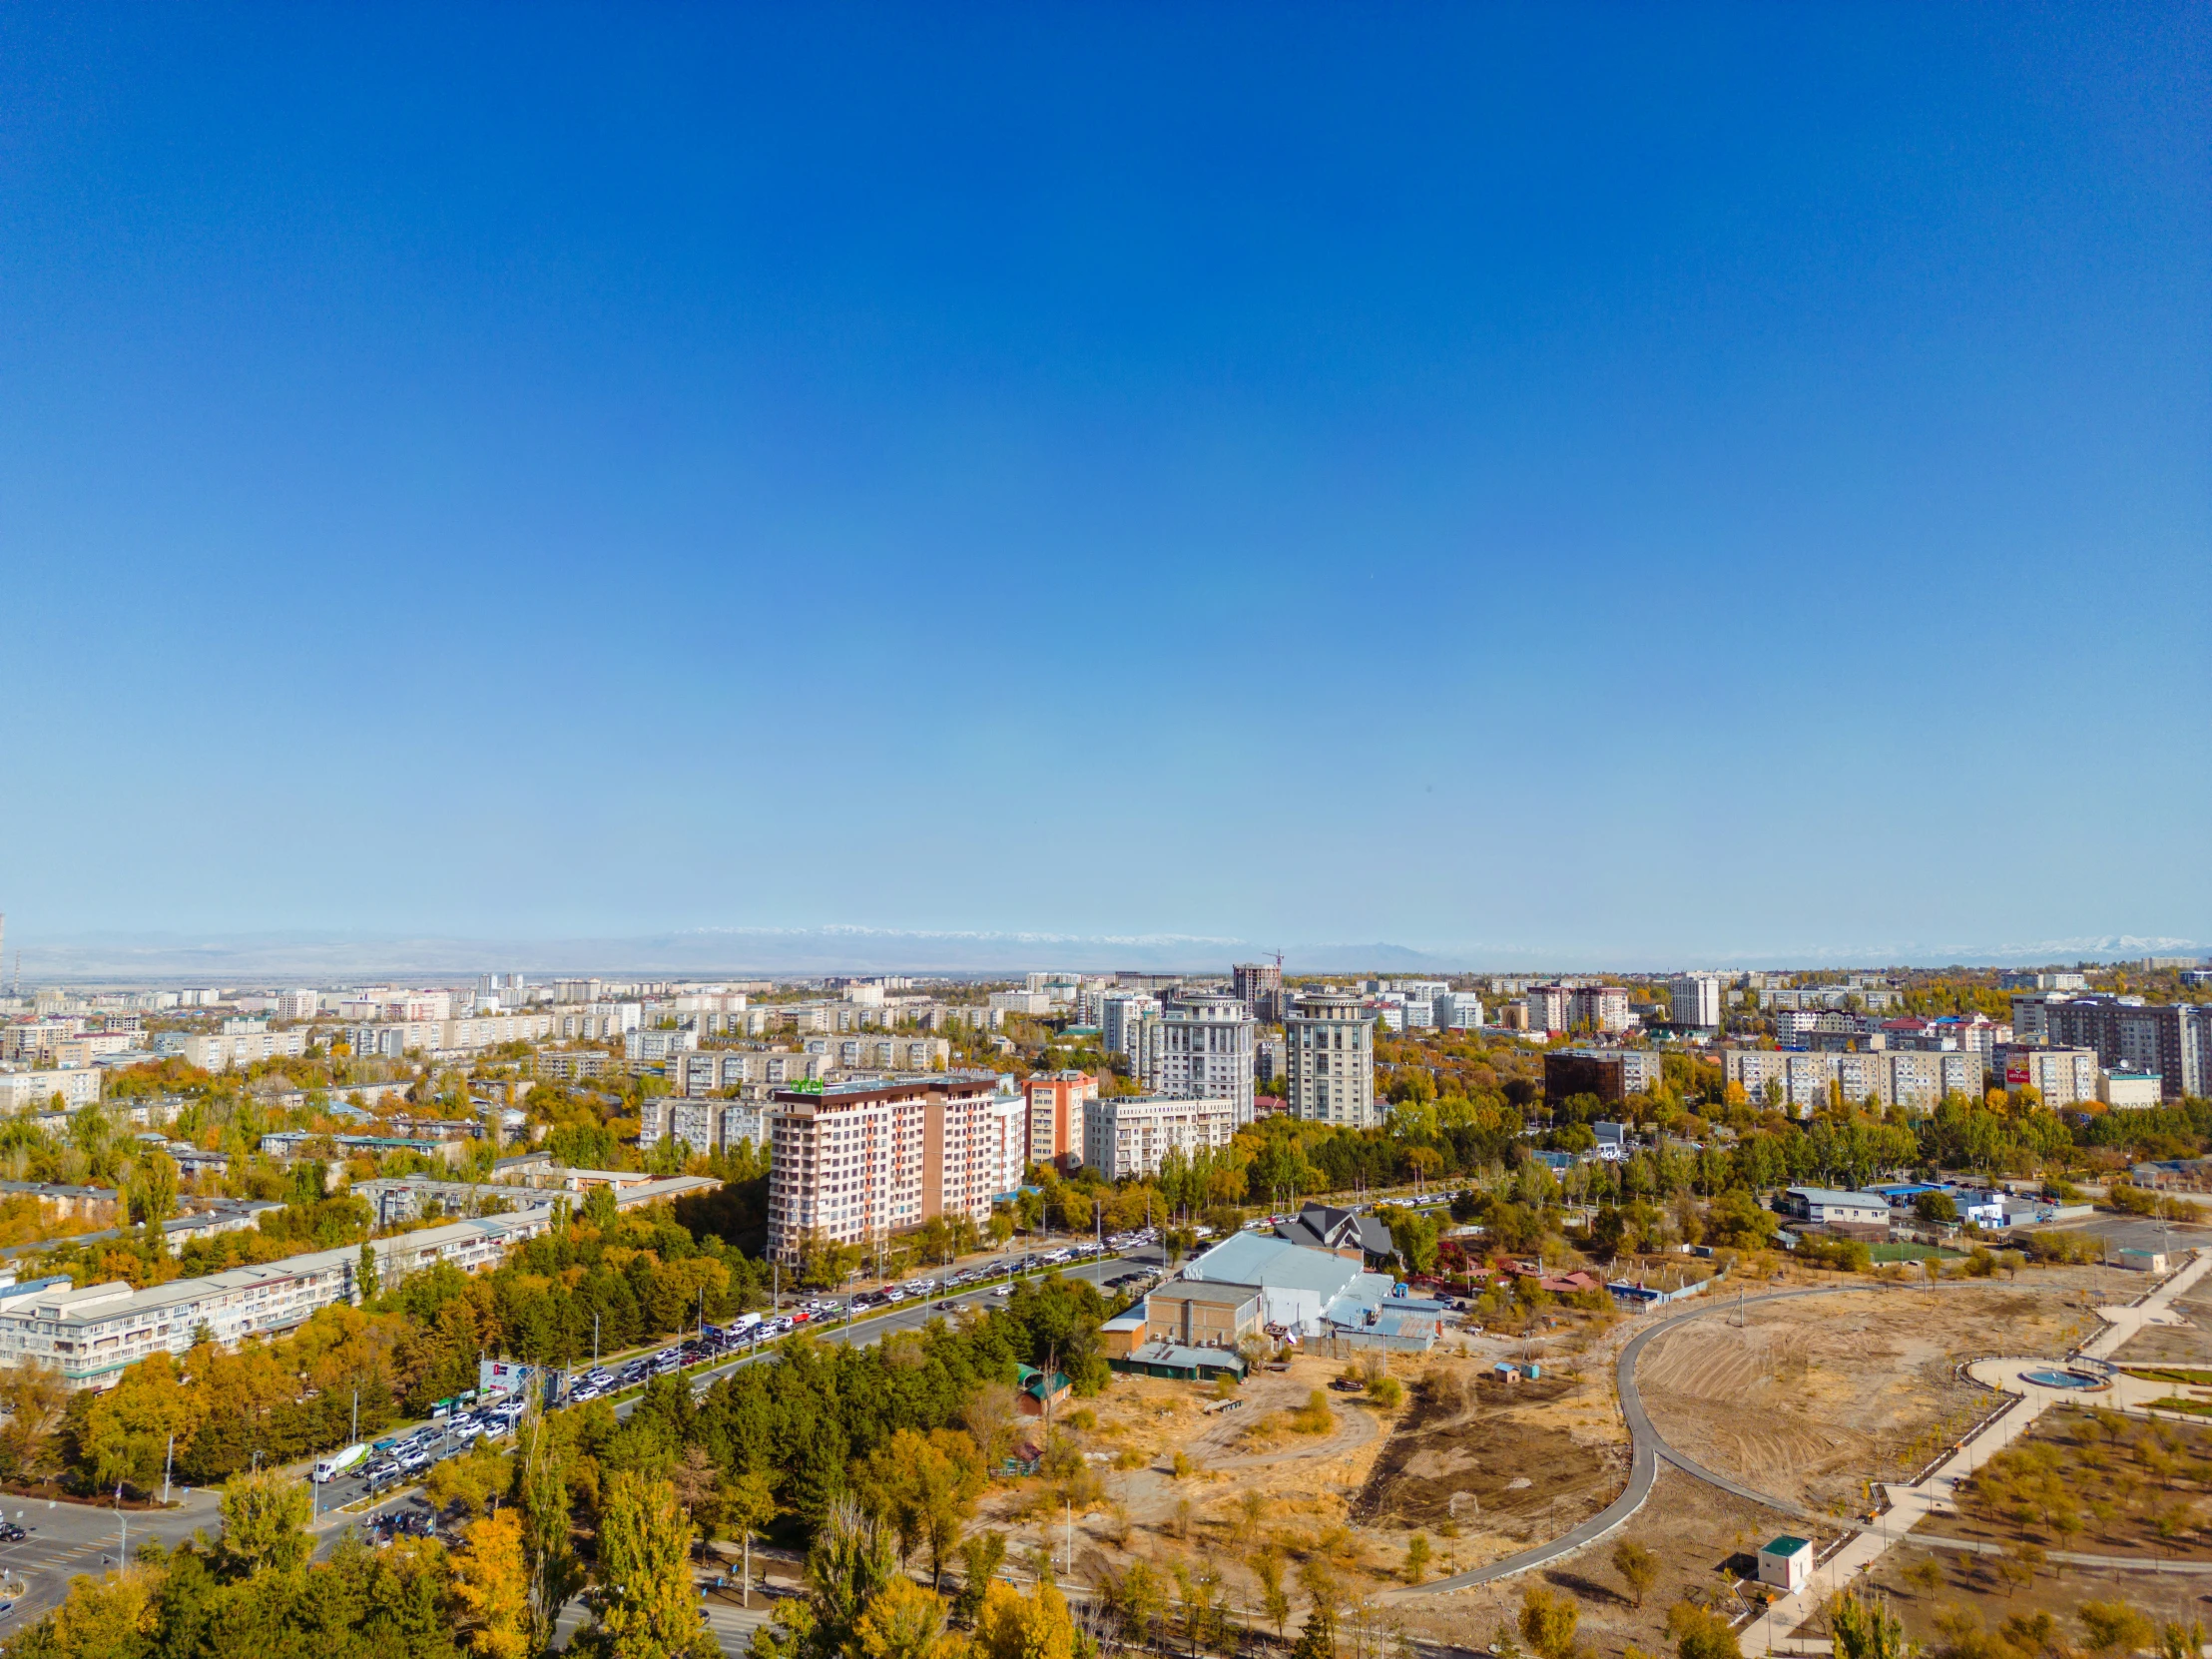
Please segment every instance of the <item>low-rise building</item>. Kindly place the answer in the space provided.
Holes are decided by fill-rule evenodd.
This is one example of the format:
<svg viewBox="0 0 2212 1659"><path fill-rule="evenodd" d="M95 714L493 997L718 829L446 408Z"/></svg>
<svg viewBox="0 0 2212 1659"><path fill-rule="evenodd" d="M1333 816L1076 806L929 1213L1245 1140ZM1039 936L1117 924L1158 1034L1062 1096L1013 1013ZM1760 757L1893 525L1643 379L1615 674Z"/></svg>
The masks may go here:
<svg viewBox="0 0 2212 1659"><path fill-rule="evenodd" d="M322 1307L357 1300L360 1247L350 1246L174 1282L137 1292L120 1282L73 1289L66 1280L0 1287L0 1367L34 1363L53 1368L71 1388L110 1387L125 1368L159 1351L181 1356L203 1339L231 1347L246 1339L272 1336L295 1328ZM446 1262L472 1273L497 1262L514 1243L544 1231L551 1212L536 1211L453 1223L373 1242L380 1286L391 1286L435 1263Z"/></svg>
<svg viewBox="0 0 2212 1659"><path fill-rule="evenodd" d="M1971 1100L1982 1094L1983 1070L1980 1056L1969 1052L1877 1051L1869 1052L1815 1052L1727 1049L1722 1052L1724 1083L1738 1085L1753 1105L1773 1104L1805 1115L1829 1103L1838 1094L1857 1105L1871 1096L1882 1106L1900 1105L1932 1111L1949 1093Z"/></svg>
<svg viewBox="0 0 2212 1659"><path fill-rule="evenodd" d="M2145 1109L2158 1107L2162 1102L2162 1080L2157 1074L2137 1070L2113 1069L2099 1072L2097 1097L2110 1109Z"/></svg>
<svg viewBox="0 0 2212 1659"><path fill-rule="evenodd" d="M1814 1225L1843 1230L1858 1228L1880 1229L1886 1236L1890 1218L1890 1206L1886 1195L1877 1192L1847 1191L1806 1187L1789 1187L1781 1197L1785 1213Z"/></svg>

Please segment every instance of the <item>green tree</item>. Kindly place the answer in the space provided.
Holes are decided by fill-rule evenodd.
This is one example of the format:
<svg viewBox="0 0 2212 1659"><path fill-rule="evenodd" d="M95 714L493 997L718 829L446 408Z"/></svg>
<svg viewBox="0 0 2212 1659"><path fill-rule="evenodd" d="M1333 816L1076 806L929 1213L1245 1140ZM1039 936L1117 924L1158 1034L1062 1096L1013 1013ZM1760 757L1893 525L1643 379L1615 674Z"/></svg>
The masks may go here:
<svg viewBox="0 0 2212 1659"><path fill-rule="evenodd" d="M744 1553L741 1595L745 1606L750 1607L751 1569L751 1545L755 1533L767 1527L780 1511L776 1496L777 1471L765 1467L748 1470L729 1483L725 1497L725 1512L730 1525L740 1534Z"/></svg>
<svg viewBox="0 0 2212 1659"><path fill-rule="evenodd" d="M276 1469L235 1473L225 1484L221 1499L224 1556L244 1575L266 1570L286 1572L300 1565L309 1555L310 1543L305 1531L311 1512L311 1496L302 1482Z"/></svg>
<svg viewBox="0 0 2212 1659"><path fill-rule="evenodd" d="M364 1240L359 1247L358 1265L356 1269L357 1303L364 1306L376 1299L379 1289L379 1277L377 1260L373 1245L370 1241Z"/></svg>
<svg viewBox="0 0 2212 1659"><path fill-rule="evenodd" d="M1838 1659L1906 1659L1915 1650L1906 1640L1903 1625L1884 1598L1863 1599L1848 1591L1830 1601L1828 1613Z"/></svg>
<svg viewBox="0 0 2212 1659"><path fill-rule="evenodd" d="M620 1470L611 1477L602 1506L598 1562L599 1592L594 1639L605 1659L714 1659L720 1650L711 1633L701 1627L688 1561L693 1533L671 1483Z"/></svg>

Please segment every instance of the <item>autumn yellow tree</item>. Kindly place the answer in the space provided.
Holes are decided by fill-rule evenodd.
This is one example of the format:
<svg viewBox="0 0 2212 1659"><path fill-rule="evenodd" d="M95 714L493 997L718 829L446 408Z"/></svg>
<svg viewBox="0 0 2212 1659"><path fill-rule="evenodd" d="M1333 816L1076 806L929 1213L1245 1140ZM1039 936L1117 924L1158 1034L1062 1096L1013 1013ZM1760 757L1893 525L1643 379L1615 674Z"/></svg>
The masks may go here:
<svg viewBox="0 0 2212 1659"><path fill-rule="evenodd" d="M466 1549L454 1562L453 1594L462 1611L462 1622L471 1650L485 1659L526 1659L533 1647L528 1570L524 1555L522 1515L511 1507L472 1522L465 1531Z"/></svg>
<svg viewBox="0 0 2212 1659"><path fill-rule="evenodd" d="M1050 1581L1040 1581L1026 1597L1003 1581L993 1581L986 1590L976 1623L974 1646L979 1659L1074 1659L1075 1631L1066 1600Z"/></svg>

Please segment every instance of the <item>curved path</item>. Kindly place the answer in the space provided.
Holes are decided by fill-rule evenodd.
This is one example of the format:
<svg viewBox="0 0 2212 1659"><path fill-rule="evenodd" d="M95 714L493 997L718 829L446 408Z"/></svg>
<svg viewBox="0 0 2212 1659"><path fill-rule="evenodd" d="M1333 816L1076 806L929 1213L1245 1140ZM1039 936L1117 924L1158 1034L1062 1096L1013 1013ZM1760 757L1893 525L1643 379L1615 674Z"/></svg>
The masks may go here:
<svg viewBox="0 0 2212 1659"><path fill-rule="evenodd" d="M1622 1349L1615 1368L1620 1406L1632 1440L1630 1476L1621 1494L1608 1506L1559 1537L1478 1568L1436 1580L1399 1593L1434 1594L1479 1585L1545 1565L1602 1538L1634 1515L1652 1492L1661 1459L1734 1494L1791 1514L1807 1514L1800 1506L1737 1483L1672 1448L1649 1422L1634 1381L1634 1369L1645 1346L1679 1324L1728 1310L1736 1305L1709 1302L1664 1319L1637 1333ZM1870 1286L1837 1286L1767 1294L1740 1304L1745 1307L1806 1297L1865 1293Z"/></svg>

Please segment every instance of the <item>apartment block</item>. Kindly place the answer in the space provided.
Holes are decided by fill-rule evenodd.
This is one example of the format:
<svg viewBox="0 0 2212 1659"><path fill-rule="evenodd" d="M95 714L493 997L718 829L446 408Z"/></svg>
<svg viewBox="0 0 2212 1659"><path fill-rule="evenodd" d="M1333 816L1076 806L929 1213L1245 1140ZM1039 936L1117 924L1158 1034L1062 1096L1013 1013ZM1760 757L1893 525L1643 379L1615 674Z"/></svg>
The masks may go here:
<svg viewBox="0 0 2212 1659"><path fill-rule="evenodd" d="M716 1151L726 1151L740 1144L766 1145L769 1125L769 1109L765 1104L673 1096L644 1101L641 1106L639 1146L651 1150L667 1137L684 1142L691 1154L704 1155Z"/></svg>
<svg viewBox="0 0 2212 1659"><path fill-rule="evenodd" d="M1609 1035L1628 1030L1632 1023L1629 994L1624 987L1614 985L1577 986L1568 993L1566 1029Z"/></svg>
<svg viewBox="0 0 2212 1659"><path fill-rule="evenodd" d="M1114 992L1100 998L1101 1044L1107 1053L1125 1056L1134 1066L1141 1052L1143 1023L1161 1014L1162 1004L1158 998L1148 994L1135 992Z"/></svg>
<svg viewBox="0 0 2212 1659"><path fill-rule="evenodd" d="M1475 1030L1485 1023L1486 1015L1481 998L1476 993L1447 991L1431 999L1434 1022L1437 1028L1448 1031Z"/></svg>
<svg viewBox="0 0 2212 1659"><path fill-rule="evenodd" d="M1569 988L1558 983L1529 986L1521 1000L1526 1011L1527 1027L1531 1032L1566 1031L1569 1027Z"/></svg>
<svg viewBox="0 0 2212 1659"><path fill-rule="evenodd" d="M307 1038L302 1030L272 1031L267 1028L215 1034L155 1033L152 1051L161 1056L178 1056L199 1069L214 1072L277 1058L298 1057L304 1054Z"/></svg>
<svg viewBox="0 0 2212 1659"><path fill-rule="evenodd" d="M902 1036L855 1037L817 1037L808 1039L804 1046L808 1052L826 1055L831 1064L846 1071L873 1070L915 1072L942 1069L950 1062L950 1042L943 1038Z"/></svg>
<svg viewBox="0 0 2212 1659"><path fill-rule="evenodd" d="M994 1195L1005 1189L1000 1162L1005 1139L995 1074L959 1072L883 1080L832 1082L816 1091L781 1090L772 1097L769 1251L785 1260L795 1259L810 1235L840 1243L863 1244L944 1216L966 1216L979 1225L987 1221Z"/></svg>
<svg viewBox="0 0 2212 1659"><path fill-rule="evenodd" d="M1195 994L1171 1000L1159 1016L1144 1021L1136 1070L1143 1085L1153 1095L1191 1099L1230 1099L1240 1125L1254 1121L1254 1048L1258 1027L1245 1003L1227 995Z"/></svg>
<svg viewBox="0 0 2212 1659"><path fill-rule="evenodd" d="M1580 1046L1548 1051L1544 1057L1544 1090L1546 1101L1554 1106L1575 1095L1593 1095L1606 1104L1616 1104L1651 1091L1661 1081L1661 1057L1657 1051L1631 1048L1596 1048Z"/></svg>
<svg viewBox="0 0 2212 1659"><path fill-rule="evenodd" d="M160 1351L182 1357L202 1333L227 1347L293 1329L322 1307L356 1300L359 1248L345 1246L134 1292L121 1281L72 1290L66 1278L0 1288L0 1367L35 1363L54 1368L71 1388L110 1387L124 1368ZM389 1286L441 1261L471 1273L496 1263L513 1244L543 1232L551 1221L549 1209L446 1224L374 1242L380 1284Z"/></svg>
<svg viewBox="0 0 2212 1659"><path fill-rule="evenodd" d="M1082 1070L1062 1070L1032 1075L1022 1085L1025 1109L1027 1163L1066 1171L1082 1163L1084 1155L1086 1113L1099 1096L1098 1079Z"/></svg>
<svg viewBox="0 0 2212 1659"><path fill-rule="evenodd" d="M2138 998L2093 994L2049 999L2041 1007L2042 1040L2055 1048L2089 1048L2105 1068L2158 1074L2165 1101L2212 1094L2212 1004L2146 1004ZM2024 999L2015 998L2015 1034L2025 1037L2017 1016Z"/></svg>
<svg viewBox="0 0 2212 1659"><path fill-rule="evenodd" d="M2047 1047L2010 1044L1996 1050L2000 1074L2007 1089L2034 1088L2048 1107L2072 1106L2098 1100L2102 1068L2095 1050L2088 1048Z"/></svg>
<svg viewBox="0 0 2212 1659"><path fill-rule="evenodd" d="M1829 1052L1767 1051L1727 1049L1722 1054L1724 1083L1739 1084L1753 1105L1765 1104L1772 1084L1779 1104L1803 1115L1828 1104L1836 1088L1855 1105L1874 1095L1879 1104L1932 1110L1948 1093L1978 1100L1983 1087L1981 1057L1970 1053L1903 1051Z"/></svg>
<svg viewBox="0 0 2212 1659"><path fill-rule="evenodd" d="M343 1027L337 1033L338 1039L346 1042L355 1056L378 1055L395 1059L415 1050L428 1053L466 1052L513 1042L537 1042L556 1037L555 1017L548 1012L486 1015L446 1020L368 1024ZM300 1032L272 1033L274 1037L299 1037Z"/></svg>
<svg viewBox="0 0 2212 1659"><path fill-rule="evenodd" d="M1094 1100L1086 1116L1082 1162L1108 1180L1155 1175L1171 1149L1189 1155L1231 1143L1238 1127L1235 1102L1226 1098L1148 1097L1111 1096Z"/></svg>
<svg viewBox="0 0 2212 1659"><path fill-rule="evenodd" d="M1672 1025L1699 1028L1719 1028L1722 1024L1722 980L1718 974L1692 972L1672 976L1668 982L1670 1021Z"/></svg>
<svg viewBox="0 0 2212 1659"><path fill-rule="evenodd" d="M699 1040L697 1030L652 1028L628 1031L623 1038L625 1059L649 1062L665 1062L677 1055L697 1050Z"/></svg>
<svg viewBox="0 0 2212 1659"><path fill-rule="evenodd" d="M673 1092L696 1099L748 1087L782 1088L801 1082L823 1079L832 1068L831 1057L824 1053L795 1052L790 1050L740 1051L707 1050L676 1054L669 1060L667 1073Z"/></svg>
<svg viewBox="0 0 2212 1659"><path fill-rule="evenodd" d="M1338 991L1308 991L1295 998L1285 1027L1290 1110L1296 1117L1364 1128L1381 1123L1374 1088L1375 1019L1358 996Z"/></svg>
<svg viewBox="0 0 2212 1659"><path fill-rule="evenodd" d="M1282 969L1277 962L1237 963L1232 969L1232 995L1246 1005L1256 1019L1266 1024L1280 1024L1284 1016Z"/></svg>

